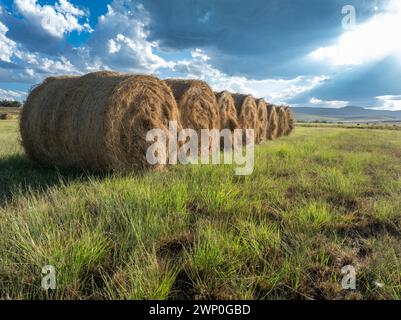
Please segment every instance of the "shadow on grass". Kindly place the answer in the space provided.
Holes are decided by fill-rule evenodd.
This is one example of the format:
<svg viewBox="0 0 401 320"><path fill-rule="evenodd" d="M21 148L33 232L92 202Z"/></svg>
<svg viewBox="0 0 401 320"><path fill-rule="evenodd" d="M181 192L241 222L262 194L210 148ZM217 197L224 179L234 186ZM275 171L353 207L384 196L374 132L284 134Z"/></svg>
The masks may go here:
<svg viewBox="0 0 401 320"><path fill-rule="evenodd" d="M22 155L15 155L0 159L0 206L2 206L12 198L13 194L17 192L21 193L32 192L30 191L45 193L51 187L63 184L67 184L73 181L84 181L89 179L92 177L99 177L100 175L72 169L63 169L48 167L42 167L35 164Z"/></svg>

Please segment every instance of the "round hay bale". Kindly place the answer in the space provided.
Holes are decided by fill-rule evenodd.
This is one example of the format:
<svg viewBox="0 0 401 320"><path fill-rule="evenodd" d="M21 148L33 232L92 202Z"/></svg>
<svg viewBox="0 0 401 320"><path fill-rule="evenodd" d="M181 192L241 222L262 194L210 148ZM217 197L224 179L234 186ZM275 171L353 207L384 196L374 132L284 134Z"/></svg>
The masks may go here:
<svg viewBox="0 0 401 320"><path fill-rule="evenodd" d="M285 135L285 134L288 130L288 123L287 114L284 106L280 106L277 110L278 110L278 127L277 136L280 137Z"/></svg>
<svg viewBox="0 0 401 320"><path fill-rule="evenodd" d="M264 99L259 99L257 100L257 104L259 123L259 128L257 138L257 142L260 143L266 141L268 137L268 129L269 125L268 118L268 114L267 105Z"/></svg>
<svg viewBox="0 0 401 320"><path fill-rule="evenodd" d="M172 90L181 114L181 120L182 124L185 129L189 128L198 131L202 129L220 129L220 117L216 99L214 93L207 83L203 81L197 80L166 79L165 82Z"/></svg>
<svg viewBox="0 0 401 320"><path fill-rule="evenodd" d="M235 104L232 94L227 91L223 91L219 93L215 93L220 116L220 130L229 129L233 133L235 130L241 128L238 121L237 114ZM221 146L223 146L224 140L222 137L221 142ZM234 138L234 134L233 139L231 143L233 144L235 143Z"/></svg>
<svg viewBox="0 0 401 320"><path fill-rule="evenodd" d="M287 132L284 134L289 135L294 130L295 126L295 120L294 115L291 108L288 105L287 107L286 105L285 110L287 114L288 125Z"/></svg>
<svg viewBox="0 0 401 320"><path fill-rule="evenodd" d="M13 120L14 118L11 114L7 113L2 113L4 114L0 114L0 119L3 120Z"/></svg>
<svg viewBox="0 0 401 320"><path fill-rule="evenodd" d="M250 95L240 94L233 94L233 96L235 103L238 118L240 126L243 130L243 144L246 140L246 134L245 129L254 129L255 138L255 142L257 141L256 139L259 129L259 123L257 105L254 98Z"/></svg>
<svg viewBox="0 0 401 320"><path fill-rule="evenodd" d="M228 129L233 131L240 128L238 120L237 115L235 104L232 94L227 91L223 91L215 94L216 96L220 117L220 129Z"/></svg>
<svg viewBox="0 0 401 320"><path fill-rule="evenodd" d="M268 131L267 135L269 140L273 140L277 138L278 122L278 117L275 106L271 104L267 104L268 116L268 122L269 124Z"/></svg>
<svg viewBox="0 0 401 320"><path fill-rule="evenodd" d="M81 77L56 77L48 78L31 92L23 109L20 124L20 128L23 146L28 156L33 160L44 165L51 165L99 170L114 170L118 171L139 170L149 167L146 157L147 148L154 142L146 142L146 135L149 130L156 128L168 133L169 121L177 121L180 126L178 109L170 89L161 81L155 77L142 75L128 75L112 72L94 72Z"/></svg>

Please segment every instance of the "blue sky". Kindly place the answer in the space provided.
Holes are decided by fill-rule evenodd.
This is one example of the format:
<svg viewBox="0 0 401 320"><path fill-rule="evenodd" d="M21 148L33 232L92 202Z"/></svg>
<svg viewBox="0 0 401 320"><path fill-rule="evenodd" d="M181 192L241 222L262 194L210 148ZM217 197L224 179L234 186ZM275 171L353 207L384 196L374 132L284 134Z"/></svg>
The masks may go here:
<svg viewBox="0 0 401 320"><path fill-rule="evenodd" d="M98 70L116 70L125 72L154 74L162 78L173 77L205 79L215 90L227 90L253 94L275 103L286 103L296 106L327 107L337 108L349 105L355 105L378 109L401 110L401 39L398 34L401 29L401 1L397 0L171 0L35 0L0 0L0 98L23 100L31 87L49 76L85 73ZM349 11L341 12L346 4L355 9L355 24L343 26L343 19L349 17Z"/></svg>

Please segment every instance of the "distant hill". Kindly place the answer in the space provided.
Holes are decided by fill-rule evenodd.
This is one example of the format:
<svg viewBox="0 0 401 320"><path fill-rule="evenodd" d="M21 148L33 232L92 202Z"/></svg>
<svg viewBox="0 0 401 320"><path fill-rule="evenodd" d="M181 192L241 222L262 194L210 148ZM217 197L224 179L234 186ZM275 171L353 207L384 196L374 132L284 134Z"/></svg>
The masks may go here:
<svg viewBox="0 0 401 320"><path fill-rule="evenodd" d="M401 121L401 111L396 111L376 110L353 106L348 106L346 107L337 109L333 108L304 107L294 107L293 110L296 119L302 121L322 121L335 122L339 121L348 122L361 122L384 121Z"/></svg>

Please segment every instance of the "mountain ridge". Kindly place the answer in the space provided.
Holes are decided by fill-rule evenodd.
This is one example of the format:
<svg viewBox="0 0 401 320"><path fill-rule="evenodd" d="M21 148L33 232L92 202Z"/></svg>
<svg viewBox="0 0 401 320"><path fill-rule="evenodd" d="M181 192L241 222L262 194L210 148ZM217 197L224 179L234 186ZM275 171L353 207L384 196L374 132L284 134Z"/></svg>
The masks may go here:
<svg viewBox="0 0 401 320"><path fill-rule="evenodd" d="M307 107L296 107L292 108L295 116L298 120L311 121L325 120L328 121L401 121L401 111L382 110L370 109L358 106L347 106L342 108L329 108Z"/></svg>

